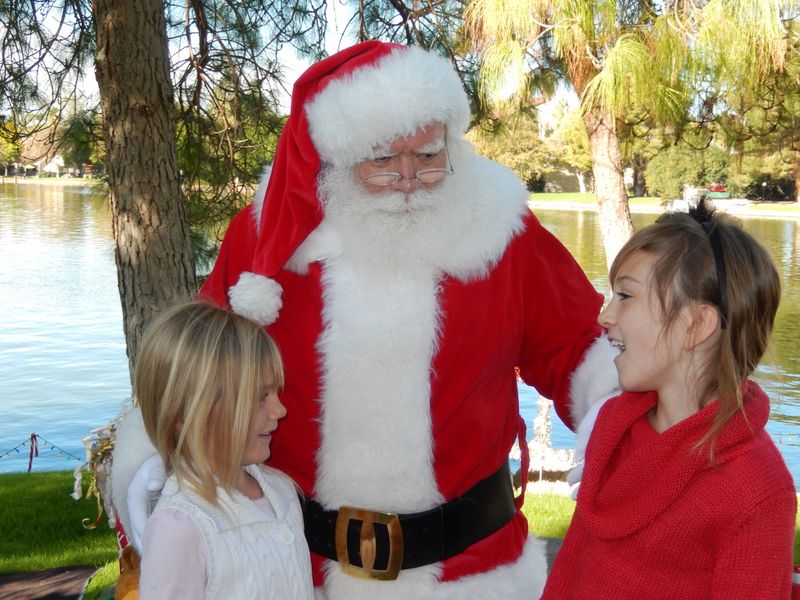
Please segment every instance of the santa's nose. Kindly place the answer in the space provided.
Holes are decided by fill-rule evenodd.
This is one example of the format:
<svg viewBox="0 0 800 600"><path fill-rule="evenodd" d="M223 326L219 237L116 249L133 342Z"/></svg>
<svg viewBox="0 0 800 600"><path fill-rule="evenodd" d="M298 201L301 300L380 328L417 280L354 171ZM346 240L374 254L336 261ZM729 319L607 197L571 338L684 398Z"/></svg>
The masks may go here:
<svg viewBox="0 0 800 600"><path fill-rule="evenodd" d="M419 183L416 178L416 172L413 159L408 156L402 155L398 157L400 161L398 168L398 172L401 176L400 180L393 186L396 190L401 191L407 194L411 193L417 190Z"/></svg>

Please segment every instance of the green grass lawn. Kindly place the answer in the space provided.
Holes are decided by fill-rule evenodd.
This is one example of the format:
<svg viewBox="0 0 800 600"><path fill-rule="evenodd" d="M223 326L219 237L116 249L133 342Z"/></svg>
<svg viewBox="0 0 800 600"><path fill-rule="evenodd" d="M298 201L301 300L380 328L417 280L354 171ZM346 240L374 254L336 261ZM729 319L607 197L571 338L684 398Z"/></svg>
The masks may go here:
<svg viewBox="0 0 800 600"><path fill-rule="evenodd" d="M108 527L105 514L97 529L86 529L83 525L84 520L93 523L98 515L96 499L74 501L70 495L72 488L72 474L68 472L43 472L39 473L13 473L0 475L0 575L32 571L63 566L90 565L100 567L110 563L116 566L117 554L115 532ZM523 510L531 524L531 530L538 536L562 538L565 534L574 509L575 502L566 497L552 494L528 494ZM83 492L88 488L88 474L84 474Z"/></svg>
<svg viewBox="0 0 800 600"><path fill-rule="evenodd" d="M554 494L541 494L527 493L522 510L528 521L530 531L538 537L563 538L566 533L575 508L575 502L566 496Z"/></svg>
<svg viewBox="0 0 800 600"><path fill-rule="evenodd" d="M94 525L98 515L97 498L74 500L70 495L73 489L72 472L43 472L39 473L13 473L0 475L0 576L68 566L93 566L100 569L91 579L83 600L98 600L105 589L114 584L118 575L116 536L104 515L99 525L93 529L86 528L83 524ZM84 472L82 486L84 497L89 486L89 475Z"/></svg>
<svg viewBox="0 0 800 600"><path fill-rule="evenodd" d="M83 600L106 599L108 589L115 584L118 574L117 551L115 532L108 527L105 515L97 529L85 529L83 522L94 523L98 513L96 499L75 501L71 498L72 486L72 472L44 472L0 474L0 576L66 566L91 565L98 569L89 582ZM575 507L575 501L561 495L528 493L523 509L533 533L540 537L563 538L566 532ZM795 556L800 556L800 522L795 531ZM83 476L84 495L89 485L88 473Z"/></svg>
<svg viewBox="0 0 800 600"><path fill-rule="evenodd" d="M72 499L73 480L71 472L46 472L42 473L13 473L0 475L0 575L12 573L33 571L60 566L92 565L100 566L116 558L116 539L114 531L109 528L105 517L97 529L87 529L82 524L86 518L92 525L97 517L98 508L96 499L76 501ZM85 494L89 481L88 474L84 474L83 488Z"/></svg>

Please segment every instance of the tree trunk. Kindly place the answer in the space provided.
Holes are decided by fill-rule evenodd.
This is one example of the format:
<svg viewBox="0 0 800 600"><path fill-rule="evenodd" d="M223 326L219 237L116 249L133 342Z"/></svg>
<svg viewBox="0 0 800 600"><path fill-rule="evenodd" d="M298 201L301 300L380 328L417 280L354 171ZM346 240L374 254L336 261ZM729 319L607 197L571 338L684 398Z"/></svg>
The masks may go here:
<svg viewBox="0 0 800 600"><path fill-rule="evenodd" d="M156 0L92 0L97 34L96 76L100 93L107 158L107 173L109 185L118 280L128 358L132 373L143 331L155 313L166 307L191 298L196 292L196 281L192 257L189 230L179 179L175 138L173 94L169 76L169 63L163 2Z"/></svg>
<svg viewBox="0 0 800 600"><path fill-rule="evenodd" d="M587 191L585 179L585 175L583 171L577 171L576 176L580 193L586 193Z"/></svg>
<svg viewBox="0 0 800 600"><path fill-rule="evenodd" d="M646 165L646 161L638 157L634 157L631 162L633 171L632 177L633 181L633 190L634 196L640 197L645 195L644 172Z"/></svg>
<svg viewBox="0 0 800 600"><path fill-rule="evenodd" d="M625 189L619 146L614 117L603 113L596 109L584 114L584 121L589 139L594 179L595 192L599 206L599 222L605 250L606 260L609 267L620 248L629 239L633 232L632 222Z"/></svg>

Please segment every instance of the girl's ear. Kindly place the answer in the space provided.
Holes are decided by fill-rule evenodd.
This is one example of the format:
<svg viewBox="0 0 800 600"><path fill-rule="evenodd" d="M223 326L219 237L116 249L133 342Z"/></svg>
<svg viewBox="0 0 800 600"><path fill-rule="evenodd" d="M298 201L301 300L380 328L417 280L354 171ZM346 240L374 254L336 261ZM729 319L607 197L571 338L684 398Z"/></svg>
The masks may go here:
<svg viewBox="0 0 800 600"><path fill-rule="evenodd" d="M684 343L686 350L693 350L698 346L710 339L719 329L720 325L720 316L716 306L704 303L696 306L692 311L692 316Z"/></svg>

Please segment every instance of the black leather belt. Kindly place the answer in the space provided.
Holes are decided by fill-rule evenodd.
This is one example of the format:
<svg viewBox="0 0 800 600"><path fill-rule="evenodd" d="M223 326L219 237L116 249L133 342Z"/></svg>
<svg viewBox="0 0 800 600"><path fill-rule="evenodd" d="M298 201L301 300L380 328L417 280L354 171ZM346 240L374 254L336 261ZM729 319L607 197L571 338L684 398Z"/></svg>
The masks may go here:
<svg viewBox="0 0 800 600"><path fill-rule="evenodd" d="M306 537L311 551L340 563L343 570L354 575L374 579L396 579L401 569L415 568L447 559L460 553L469 546L493 533L509 522L516 512L509 465L506 461L493 475L482 480L462 495L433 509L411 514L395 514L343 506L338 510L326 510L317 502L309 498L302 499Z"/></svg>

